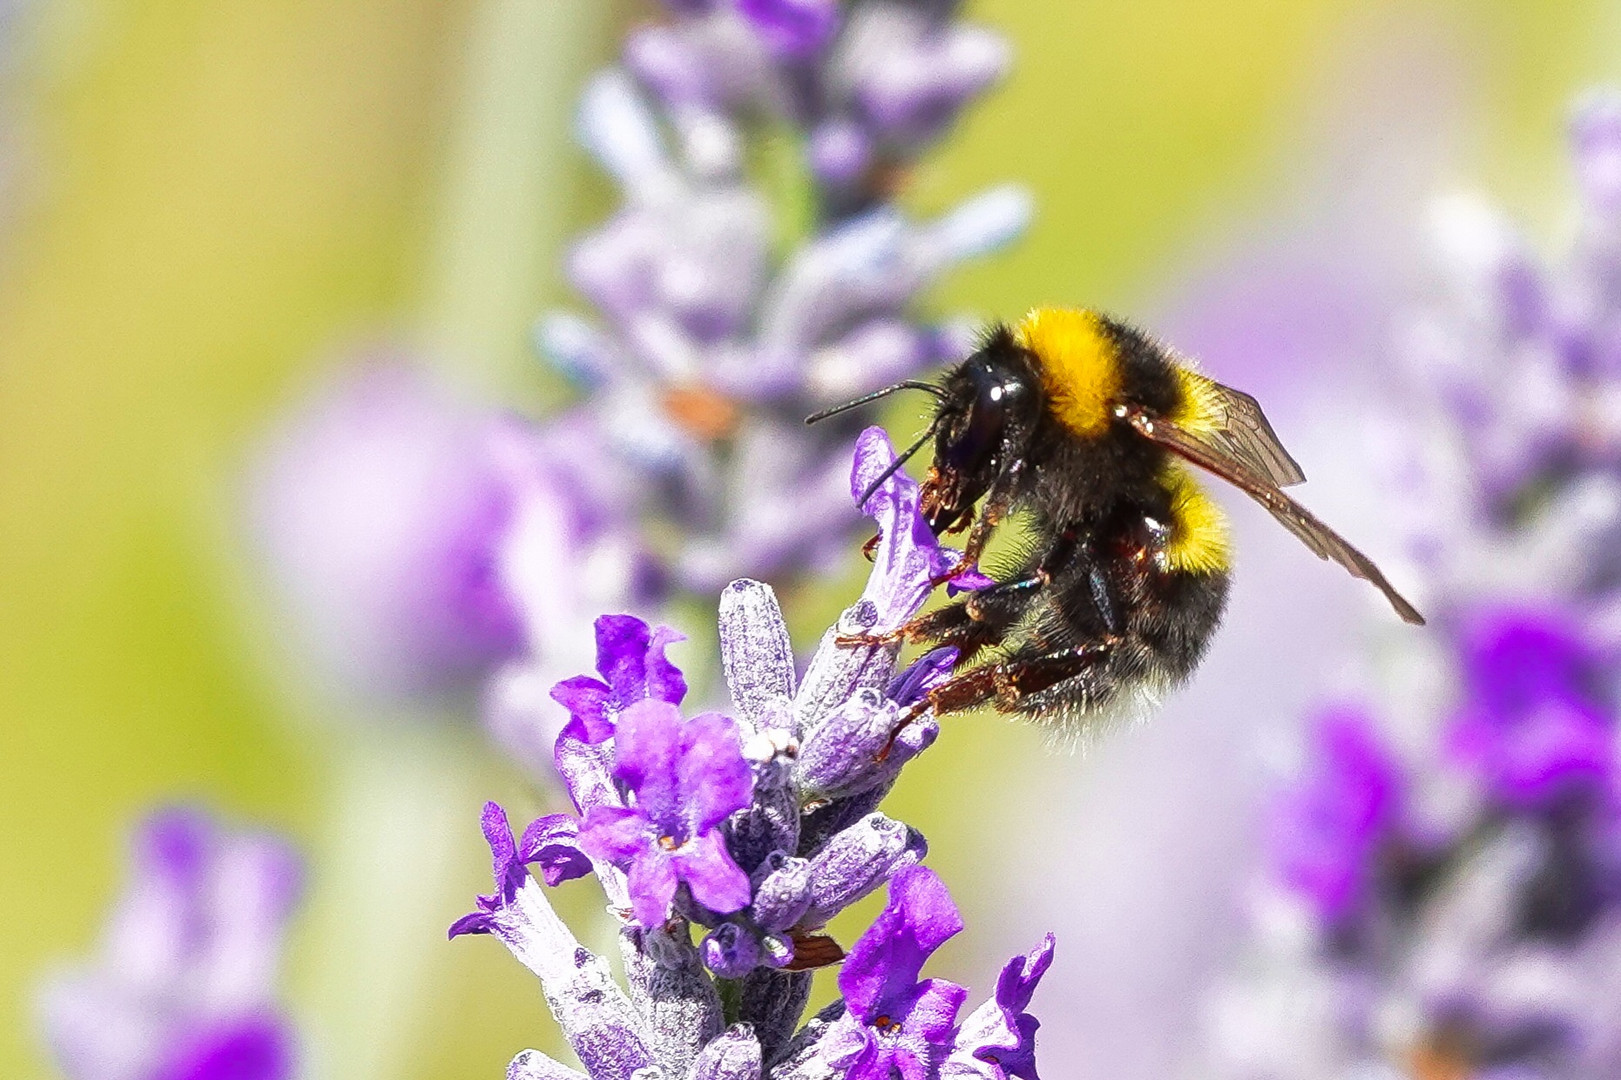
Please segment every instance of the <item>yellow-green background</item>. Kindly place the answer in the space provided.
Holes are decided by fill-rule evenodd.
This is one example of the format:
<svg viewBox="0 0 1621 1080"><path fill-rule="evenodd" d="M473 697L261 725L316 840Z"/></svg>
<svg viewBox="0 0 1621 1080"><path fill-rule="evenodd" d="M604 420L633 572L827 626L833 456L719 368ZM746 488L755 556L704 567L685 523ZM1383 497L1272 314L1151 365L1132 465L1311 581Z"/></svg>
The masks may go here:
<svg viewBox="0 0 1621 1080"><path fill-rule="evenodd" d="M316 853L310 912L295 932L288 982L315 1041L387 1037L389 1046L316 1051L351 1076L494 1077L515 1049L551 1040L537 988L493 942L441 943L440 929L484 880L474 823L478 798L495 793L531 810L539 803L470 736L342 723L286 687L233 543L233 477L251 438L312 372L349 347L382 339L420 345L476 382L537 407L557 391L524 355L531 314L560 293L552 262L566 232L611 203L566 136L568 101L583 72L610 53L616 28L648 11L594 0L33 0L6 87L11 171L0 251L0 996L0 1076L49 1076L29 1015L29 986L42 966L87 950L120 879L123 830L152 801L182 795L291 830ZM1559 124L1570 91L1621 71L1621 13L1596 0L1012 0L971 4L972 15L1010 35L1018 57L1013 77L918 174L912 200L927 210L986 183L1014 177L1033 187L1040 210L1029 239L1010 254L960 274L941 290L941 301L1002 315L1042 298L1125 307L1150 296L1164 268L1227 221L1262 215L1317 132L1310 101L1355 62L1357 43L1414 29L1452 56L1467 149L1452 167L1536 218L1565 179ZM456 802L447 817L466 824L446 867L465 887L429 897L413 992L368 996L363 970L333 989L345 924L368 918L328 885L342 876L331 820L371 785ZM967 816L930 793L964 789L973 764L1036 752L1033 738L962 724L930 754L901 794L902 813L937 839L933 861L965 893L990 841L951 830ZM385 865L374 888L409 891L412 858ZM413 773L448 744L452 776Z"/></svg>

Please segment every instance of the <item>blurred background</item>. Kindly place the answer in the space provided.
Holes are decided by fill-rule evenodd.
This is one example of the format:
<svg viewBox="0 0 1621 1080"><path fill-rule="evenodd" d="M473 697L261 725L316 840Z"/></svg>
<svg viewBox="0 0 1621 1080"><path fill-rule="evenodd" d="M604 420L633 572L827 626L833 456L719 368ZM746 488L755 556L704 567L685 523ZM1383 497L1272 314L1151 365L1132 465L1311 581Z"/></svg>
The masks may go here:
<svg viewBox="0 0 1621 1080"><path fill-rule="evenodd" d="M476 694L384 701L312 677L254 553L245 479L286 416L356 356L411 356L464 397L542 417L575 392L535 355L531 330L543 309L581 306L559 269L568 238L608 215L616 195L570 134L577 95L631 25L662 16L654 5L602 0L236 0L8 0L0 8L0 789L0 1074L53 1077L33 1004L41 973L90 952L123 880L129 830L151 805L180 799L288 833L307 854L309 891L290 929L285 991L315 1075L367 1078L497 1077L516 1049L556 1041L534 982L492 942L444 943L444 928L487 881L476 808L493 796L532 814L559 801L512 764L478 727ZM1486 192L1540 244L1568 234L1571 179L1564 120L1576 92L1621 76L1621 5L1593 0L1226 0L1027 0L968 4L964 16L1008 38L1012 70L910 175L901 203L926 216L993 182L1027 186L1035 213L1021 240L944 278L924 308L1011 319L1037 303L1085 304L1132 315L1204 359L1207 371L1260 397L1312 480L1305 499L1411 582L1377 481L1347 441L1378 402L1398 324L1424 298L1431 201L1459 188ZM1379 616L1357 586L1318 564L1254 511L1233 507L1243 564L1228 627L1195 684L1150 725L1124 730L1083 756L1048 753L1040 733L982 717L959 717L901 785L893 812L925 831L970 926L935 967L980 988L1043 928L1059 930L1060 959L1042 993L1047 1076L1156 1077L1186 1059L1204 987L1240 947L1242 888L1255 863L1259 795L1286 766L1306 706L1356 679L1353 657ZM854 544L844 568L789 595L796 639L805 645L860 588ZM691 663L700 668L708 629L693 614ZM574 886L564 899L584 914L599 902ZM898 440L915 419L894 413Z"/></svg>

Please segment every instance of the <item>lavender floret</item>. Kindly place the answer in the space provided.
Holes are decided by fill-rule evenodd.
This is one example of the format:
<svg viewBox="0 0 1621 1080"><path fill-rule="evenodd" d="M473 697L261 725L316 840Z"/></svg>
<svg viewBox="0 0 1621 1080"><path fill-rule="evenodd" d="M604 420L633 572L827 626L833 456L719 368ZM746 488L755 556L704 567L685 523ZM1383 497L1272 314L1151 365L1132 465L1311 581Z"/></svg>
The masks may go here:
<svg viewBox="0 0 1621 1080"><path fill-rule="evenodd" d="M52 976L39 995L39 1012L48 1042L61 1072L74 1080L195 1080L227 1076L244 1080L291 1080L299 1061L297 1034L277 999L276 978L285 926L303 890L300 860L286 842L268 834L229 830L195 809L175 808L155 812L138 827L133 844L130 881L110 921L95 963Z"/></svg>
<svg viewBox="0 0 1621 1080"><path fill-rule="evenodd" d="M450 934L493 934L542 979L549 1005L592 1080L652 1069L665 1076L730 1078L848 1076L887 1080L893 1069L914 1080L971 1072L991 1080L1034 1076L1034 1020L1024 1011L1051 955L1051 940L1004 971L994 1000L959 1024L966 988L920 974L929 953L963 926L942 881L920 863L927 850L921 834L873 809L901 770L939 731L928 712L894 732L901 707L884 690L938 677L939 661L925 657L926 674L897 678L895 651L824 638L806 682L796 680L781 613L768 586L742 580L727 587L722 602L723 655L737 719L714 712L683 720L671 689L685 683L656 644L662 634L624 617L598 620L600 680L569 680L557 699L575 712L557 736L557 764L583 817L547 814L514 840L502 808L491 802L483 818L497 885ZM944 555L919 522L915 482L897 472L871 501L881 535L875 581L845 619L904 619L918 608ZM592 868L620 922L627 990L605 984L605 971L558 919L525 864L537 864L550 884ZM848 953L825 931L828 920L863 896L889 885L891 904ZM844 959L841 1006L801 1026L813 969ZM860 440L854 470L858 480L893 458L888 442L874 432ZM530 1051L514 1061L511 1075L555 1078L561 1066ZM695 947L692 924L707 929Z"/></svg>

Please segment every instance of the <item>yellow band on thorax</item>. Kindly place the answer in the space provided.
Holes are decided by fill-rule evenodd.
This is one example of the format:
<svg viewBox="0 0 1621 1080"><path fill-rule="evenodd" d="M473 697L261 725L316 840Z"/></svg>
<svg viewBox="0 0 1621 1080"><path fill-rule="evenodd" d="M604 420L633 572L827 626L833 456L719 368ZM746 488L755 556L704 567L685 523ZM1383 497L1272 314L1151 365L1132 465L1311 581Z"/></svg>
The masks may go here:
<svg viewBox="0 0 1621 1080"><path fill-rule="evenodd" d="M1076 309L1039 308L1031 311L1014 329L1015 341L1038 358L1044 387L1054 417L1079 436L1098 436L1107 430L1111 421L1110 408L1118 393L1121 382L1118 351L1095 312Z"/></svg>

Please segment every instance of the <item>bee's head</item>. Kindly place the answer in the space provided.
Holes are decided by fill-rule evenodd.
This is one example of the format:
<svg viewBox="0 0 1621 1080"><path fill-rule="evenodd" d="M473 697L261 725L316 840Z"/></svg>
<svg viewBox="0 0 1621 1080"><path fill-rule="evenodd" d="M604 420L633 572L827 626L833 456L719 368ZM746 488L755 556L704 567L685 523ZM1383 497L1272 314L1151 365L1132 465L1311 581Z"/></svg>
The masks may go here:
<svg viewBox="0 0 1621 1080"><path fill-rule="evenodd" d="M1040 383L1030 363L1005 330L998 330L984 346L947 375L935 422L935 454L925 508L936 531L949 529L965 516L1000 476L1025 454L1040 408Z"/></svg>

